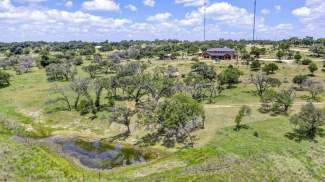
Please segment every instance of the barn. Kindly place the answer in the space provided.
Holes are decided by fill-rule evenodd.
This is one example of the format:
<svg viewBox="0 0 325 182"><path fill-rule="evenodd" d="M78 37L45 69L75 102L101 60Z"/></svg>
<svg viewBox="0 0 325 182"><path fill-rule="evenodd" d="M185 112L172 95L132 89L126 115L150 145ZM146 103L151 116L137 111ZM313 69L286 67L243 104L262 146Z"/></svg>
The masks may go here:
<svg viewBox="0 0 325 182"><path fill-rule="evenodd" d="M235 59L237 57L236 52L234 49L226 48L210 48L202 54L202 57L206 59L217 59L228 60Z"/></svg>

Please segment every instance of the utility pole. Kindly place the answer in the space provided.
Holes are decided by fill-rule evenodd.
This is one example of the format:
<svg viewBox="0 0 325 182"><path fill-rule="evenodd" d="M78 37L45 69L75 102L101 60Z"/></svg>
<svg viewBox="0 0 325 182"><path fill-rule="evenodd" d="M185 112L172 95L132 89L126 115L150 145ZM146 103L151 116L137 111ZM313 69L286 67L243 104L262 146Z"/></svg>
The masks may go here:
<svg viewBox="0 0 325 182"><path fill-rule="evenodd" d="M204 32L203 35L204 33L203 38L204 42L206 39L206 7L207 3L205 0L204 4L204 8L203 6L204 11L204 15L203 30Z"/></svg>
<svg viewBox="0 0 325 182"><path fill-rule="evenodd" d="M255 48L255 36L256 22L256 4L257 4L256 0L254 0L254 14L253 29L253 45Z"/></svg>

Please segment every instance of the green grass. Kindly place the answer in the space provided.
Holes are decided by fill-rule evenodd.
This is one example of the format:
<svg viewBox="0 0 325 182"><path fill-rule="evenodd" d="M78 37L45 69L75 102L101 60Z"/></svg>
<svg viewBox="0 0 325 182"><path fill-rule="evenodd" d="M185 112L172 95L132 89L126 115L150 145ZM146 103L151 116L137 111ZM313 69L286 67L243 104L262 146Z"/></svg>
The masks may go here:
<svg viewBox="0 0 325 182"><path fill-rule="evenodd" d="M235 88L225 90L215 101L214 105L206 105L206 129L195 132L197 145L192 149L167 149L160 146L154 146L160 149L174 152L163 158L142 164L101 172L102 181L219 181L298 181L323 181L325 172L325 138L317 137L318 143L308 141L296 142L287 138L285 134L292 131L292 126L289 125L288 117L283 116L273 117L268 114L260 114L255 106L251 117L245 118L244 123L248 125L249 129L243 129L239 132L233 131L234 120L239 108L230 108L216 107L220 105L230 105L259 104L259 99L254 93L255 87L247 82L250 72L246 66L240 66L241 71L245 73L241 79L242 83L238 84ZM98 119L91 120L86 116L82 116L77 112L58 111L53 112L56 105L52 107L45 106L45 101L50 98L49 89L56 84L47 82L44 71L34 68L31 73L12 77L12 86L0 89L0 181L6 179L10 181L58 181L83 181L98 181L98 172L81 168L66 160L59 155L46 148L34 145L26 145L14 142L9 137L19 134L36 137L42 137L50 135L70 136L80 136L90 139L108 138L124 131L123 126L115 125L109 127L107 121ZM285 77L290 82L297 73L308 74L307 66L279 64L281 69L273 76L283 81ZM162 66L173 65L177 67L182 74L187 74L193 62L183 61L168 62L154 61L149 70L157 65ZM145 130L132 125L132 136L125 142L130 143L143 135ZM11 120L18 127L8 127L4 125L1 119ZM313 79L320 81L324 80L325 74L319 70ZM307 92L298 92L296 101L302 101ZM210 64L215 66L218 73L228 64L217 65L207 61ZM33 132L25 133L24 129L29 126L33 127ZM291 87L291 83L282 84L280 89ZM295 112L300 108L295 106L291 112ZM67 82L55 82L61 86ZM208 170L212 168L220 168L219 170ZM82 76L86 76L84 72L80 72ZM257 131L258 137L254 136Z"/></svg>
<svg viewBox="0 0 325 182"><path fill-rule="evenodd" d="M324 146L325 142L324 138L317 138L318 143L306 141L298 142L288 139L285 134L292 131L292 127L288 123L288 119L284 117L280 117L250 124L248 129L243 129L236 133L232 127L219 130L211 143L206 146L195 149L184 150L176 154L180 160L188 161L188 167L176 170L172 170L161 175L154 175L145 179L148 181L152 180L175 181L271 181L293 181L297 180L306 181L322 181L325 176L325 168L324 164L325 158L324 154L325 150ZM254 136L254 132L259 132L259 137ZM210 170L213 169L220 169L207 172L204 170ZM225 167L224 171L221 167Z"/></svg>

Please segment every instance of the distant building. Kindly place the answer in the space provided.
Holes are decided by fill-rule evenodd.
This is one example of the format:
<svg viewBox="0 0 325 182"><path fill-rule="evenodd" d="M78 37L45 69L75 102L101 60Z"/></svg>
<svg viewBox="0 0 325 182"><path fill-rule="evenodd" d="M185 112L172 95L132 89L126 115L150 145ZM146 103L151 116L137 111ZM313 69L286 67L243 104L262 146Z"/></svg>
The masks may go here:
<svg viewBox="0 0 325 182"><path fill-rule="evenodd" d="M235 59L237 57L236 52L234 49L226 48L210 48L202 54L202 57L208 59L217 59L228 60Z"/></svg>

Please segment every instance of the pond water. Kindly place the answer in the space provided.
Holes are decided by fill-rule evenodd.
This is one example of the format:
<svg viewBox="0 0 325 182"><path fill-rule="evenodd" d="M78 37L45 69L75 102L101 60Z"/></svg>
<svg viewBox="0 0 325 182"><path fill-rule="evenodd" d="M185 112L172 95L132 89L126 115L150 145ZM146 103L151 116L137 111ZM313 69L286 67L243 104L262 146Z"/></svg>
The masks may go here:
<svg viewBox="0 0 325 182"><path fill-rule="evenodd" d="M30 143L36 144L40 144L45 145L53 149L63 156L73 160L73 161L77 160L80 164L89 168L96 169L108 169L140 163L156 158L158 154L148 150L138 149L131 146L125 146L118 144L114 144L97 141L87 141L79 139L50 138L35 140L35 139L27 141L26 138L20 138L16 137L12 139L17 141L26 143L26 141Z"/></svg>
<svg viewBox="0 0 325 182"><path fill-rule="evenodd" d="M144 162L152 158L151 154L131 148L125 147L119 144L109 144L98 142L88 142L80 140L73 140L75 141L61 142L57 143L62 145L62 152L67 154L79 160L81 164L86 166L90 168L101 169L111 169L115 167L130 165Z"/></svg>

